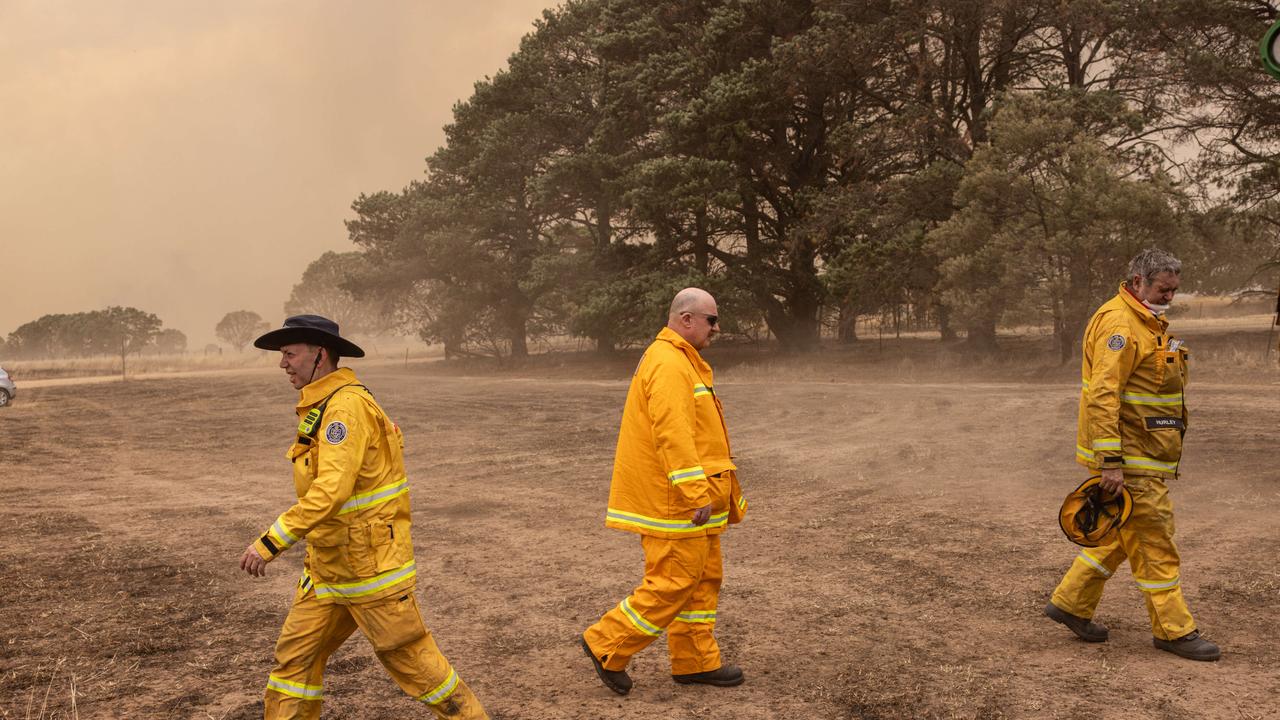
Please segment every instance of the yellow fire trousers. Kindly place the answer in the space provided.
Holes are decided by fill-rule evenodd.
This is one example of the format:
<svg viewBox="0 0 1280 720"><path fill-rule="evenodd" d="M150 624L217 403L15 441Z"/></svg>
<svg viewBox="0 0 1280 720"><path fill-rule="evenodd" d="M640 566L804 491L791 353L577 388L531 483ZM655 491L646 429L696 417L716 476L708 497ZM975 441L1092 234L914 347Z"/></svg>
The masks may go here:
<svg viewBox="0 0 1280 720"><path fill-rule="evenodd" d="M1053 593L1052 602L1060 609L1083 618L1092 618L1102 595L1104 584L1127 558L1135 581L1144 594L1154 637L1166 640L1177 639L1197 629L1180 588L1178 551L1173 541L1174 529L1173 507L1164 480L1158 477L1125 475L1125 484L1134 499L1133 511L1128 521L1119 529L1117 542L1095 548L1081 548L1072 565Z"/></svg>
<svg viewBox="0 0 1280 720"><path fill-rule="evenodd" d="M631 657L666 631L673 674L687 674L715 670L721 667L720 651L713 635L718 595L723 575L719 535L677 539L666 539L641 535L641 543L645 558L645 575L638 588L583 633L588 645L607 670L625 670Z"/></svg>
<svg viewBox="0 0 1280 720"><path fill-rule="evenodd" d="M487 715L476 698L443 656L423 621L413 591L365 604L322 604L316 600L314 588L299 589L282 629L275 651L275 666L270 675L265 694L265 720L319 718L323 696L322 679L327 659L358 627L371 643L379 660L404 692L428 706L437 717L458 720L487 720Z"/></svg>

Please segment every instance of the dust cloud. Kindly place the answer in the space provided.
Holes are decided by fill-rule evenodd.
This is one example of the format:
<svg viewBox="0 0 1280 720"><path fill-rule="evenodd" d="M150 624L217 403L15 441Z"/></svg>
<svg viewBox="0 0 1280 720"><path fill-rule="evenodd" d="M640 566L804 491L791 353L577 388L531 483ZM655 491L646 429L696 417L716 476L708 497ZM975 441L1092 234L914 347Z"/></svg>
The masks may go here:
<svg viewBox="0 0 1280 720"><path fill-rule="evenodd" d="M492 0L482 3L398 0L374 3L312 1L179 3L151 0L126 4L13 0L0 4L0 107L0 336L41 315L131 305L153 313L189 336L193 348L213 339L213 326L229 310L250 309L277 324L290 290L309 262L328 250L351 250L342 222L358 193L400 188L423 173L424 159L439 145L454 102L469 96L473 82L500 69L550 0Z"/></svg>

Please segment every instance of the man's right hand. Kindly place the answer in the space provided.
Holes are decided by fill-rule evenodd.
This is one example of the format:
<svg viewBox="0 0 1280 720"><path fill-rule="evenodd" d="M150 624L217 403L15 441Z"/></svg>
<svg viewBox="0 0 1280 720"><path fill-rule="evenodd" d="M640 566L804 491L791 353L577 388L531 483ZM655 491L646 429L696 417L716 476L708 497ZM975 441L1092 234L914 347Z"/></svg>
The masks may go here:
<svg viewBox="0 0 1280 720"><path fill-rule="evenodd" d="M1107 492L1112 495L1119 494L1124 485L1123 470L1118 468L1100 470L1101 479L1099 485Z"/></svg>
<svg viewBox="0 0 1280 720"><path fill-rule="evenodd" d="M696 526L702 526L709 520L712 510L712 504L709 504L696 510L692 518L692 523Z"/></svg>

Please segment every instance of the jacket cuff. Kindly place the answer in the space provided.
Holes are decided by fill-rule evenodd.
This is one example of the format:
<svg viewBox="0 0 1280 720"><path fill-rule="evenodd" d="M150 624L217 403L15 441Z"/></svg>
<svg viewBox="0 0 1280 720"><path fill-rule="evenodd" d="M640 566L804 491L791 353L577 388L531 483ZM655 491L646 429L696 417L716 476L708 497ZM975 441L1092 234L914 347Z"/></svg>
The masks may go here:
<svg viewBox="0 0 1280 720"><path fill-rule="evenodd" d="M269 562L284 549L276 546L266 533L254 542L252 546L262 559Z"/></svg>
<svg viewBox="0 0 1280 720"><path fill-rule="evenodd" d="M1095 462L1100 469L1115 469L1122 468L1124 464L1123 457L1122 440L1118 437L1110 437L1106 438L1097 438L1092 441L1092 449Z"/></svg>

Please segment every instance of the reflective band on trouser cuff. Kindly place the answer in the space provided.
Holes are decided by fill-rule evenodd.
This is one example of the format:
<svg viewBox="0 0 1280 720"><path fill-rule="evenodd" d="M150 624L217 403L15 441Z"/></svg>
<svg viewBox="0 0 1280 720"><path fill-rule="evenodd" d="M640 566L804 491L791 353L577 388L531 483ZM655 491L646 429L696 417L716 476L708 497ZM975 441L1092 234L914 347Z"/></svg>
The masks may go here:
<svg viewBox="0 0 1280 720"><path fill-rule="evenodd" d="M282 521L283 514L273 524L269 531L276 539L280 540L282 546L282 550L290 547L297 542L297 538L287 532Z"/></svg>
<svg viewBox="0 0 1280 720"><path fill-rule="evenodd" d="M663 629L657 627L647 621L637 612L632 608L629 602L629 598L625 598L618 606L624 614L638 630L652 636L657 636L661 634Z"/></svg>
<svg viewBox="0 0 1280 720"><path fill-rule="evenodd" d="M407 477L392 484L380 487L370 491L353 496L343 504L337 514L339 515L382 504L408 492Z"/></svg>
<svg viewBox="0 0 1280 720"><path fill-rule="evenodd" d="M689 522L677 520L664 520L608 508L606 519L616 522L637 527L672 532L694 532L711 528L722 527L727 524L728 512L712 515L704 525L699 526Z"/></svg>
<svg viewBox="0 0 1280 720"><path fill-rule="evenodd" d="M1136 469L1146 469L1174 473L1177 469L1177 463L1170 463L1149 458L1137 456L1124 456L1125 469L1135 468Z"/></svg>
<svg viewBox="0 0 1280 720"><path fill-rule="evenodd" d="M314 686L285 680L271 673L267 685L267 689L292 697L307 700L322 700L323 696L322 686Z"/></svg>
<svg viewBox="0 0 1280 720"><path fill-rule="evenodd" d="M694 384L694 397L707 396L712 394L711 388L708 387L703 384Z"/></svg>
<svg viewBox="0 0 1280 720"><path fill-rule="evenodd" d="M432 705L439 704L451 696L458 686L459 678L454 669L450 667L448 675L442 683L432 690L419 697L418 700L424 703Z"/></svg>
<svg viewBox="0 0 1280 720"><path fill-rule="evenodd" d="M1093 440L1092 444L1094 452L1106 450L1120 450L1122 446L1120 438L1104 438Z"/></svg>
<svg viewBox="0 0 1280 720"><path fill-rule="evenodd" d="M1141 591L1148 592L1156 592L1173 588L1180 584L1180 578L1176 577L1171 580L1163 581L1146 581L1136 578L1134 579Z"/></svg>
<svg viewBox="0 0 1280 720"><path fill-rule="evenodd" d="M706 475L702 466L693 466L693 467L678 469L669 473L668 477L673 485L677 485L689 481L706 479Z"/></svg>
<svg viewBox="0 0 1280 720"><path fill-rule="evenodd" d="M1180 406L1183 401L1183 393L1159 395L1122 393L1120 397L1123 402L1136 405L1171 406Z"/></svg>
<svg viewBox="0 0 1280 720"><path fill-rule="evenodd" d="M377 575L371 578L352 583L334 584L315 583L315 589L317 597L340 596L346 598L358 597L372 594L416 576L414 561L412 560L399 568Z"/></svg>
<svg viewBox="0 0 1280 720"><path fill-rule="evenodd" d="M708 611L687 611L678 613L676 617L676 621L691 623L714 623L716 619L716 610Z"/></svg>
<svg viewBox="0 0 1280 720"><path fill-rule="evenodd" d="M1113 573L1105 567L1097 560L1081 550L1077 558L1098 572L1104 577L1109 578Z"/></svg>

